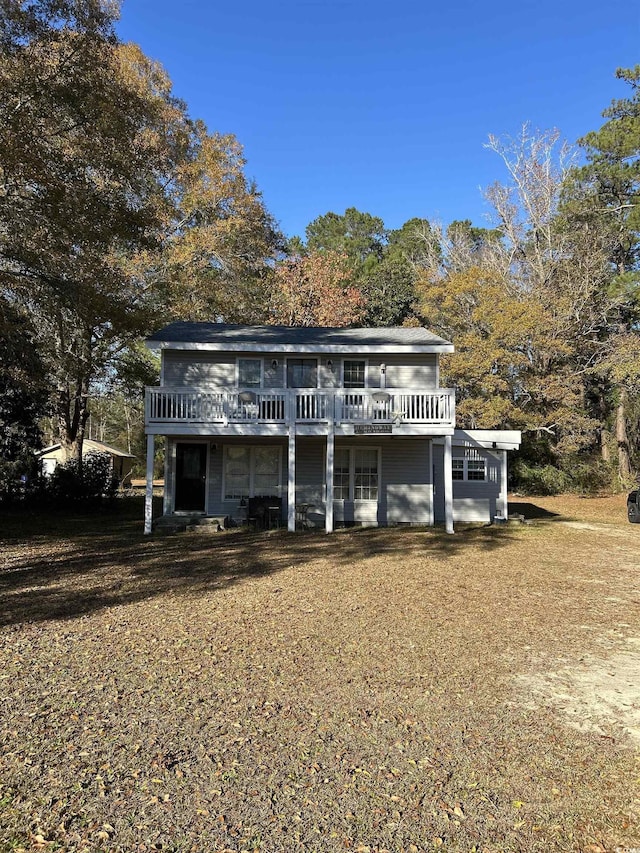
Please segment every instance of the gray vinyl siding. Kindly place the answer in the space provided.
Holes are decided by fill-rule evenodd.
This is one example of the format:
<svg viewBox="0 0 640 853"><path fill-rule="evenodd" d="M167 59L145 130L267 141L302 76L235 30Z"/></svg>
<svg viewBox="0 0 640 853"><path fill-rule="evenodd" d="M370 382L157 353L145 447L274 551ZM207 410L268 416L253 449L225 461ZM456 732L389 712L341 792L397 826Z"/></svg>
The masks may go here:
<svg viewBox="0 0 640 853"><path fill-rule="evenodd" d="M454 522L491 522L497 513L497 501L500 493L501 469L500 460L488 450L477 449L478 454L486 459L487 481L453 481L453 512ZM444 523L445 519L443 467L444 451L443 445L434 445L433 460L434 464L435 518L436 523ZM454 446L451 453L454 458L462 458L464 454L464 447Z"/></svg>
<svg viewBox="0 0 640 853"><path fill-rule="evenodd" d="M231 387L235 386L236 362L229 354L223 354L200 352L183 352L163 351L163 385L167 386L188 387L213 387L220 388Z"/></svg>
<svg viewBox="0 0 640 853"><path fill-rule="evenodd" d="M162 354L163 362L163 386L236 388L237 358L261 358L263 362L263 387L268 388L283 388L286 383L286 359L292 357L278 353L258 355L254 353L224 353L164 350ZM385 354L378 356L361 356L368 364L367 381L368 387L375 388L380 387L380 364L386 364L386 387L391 388L407 388L430 389L436 387L438 354ZM341 356L334 356L329 359L324 354L318 357L318 383L321 388L339 387L341 380ZM358 355L349 355L347 360L358 360ZM304 353L300 357L313 358L317 356ZM328 359L332 362L331 367L327 365ZM278 364L273 367L274 360Z"/></svg>
<svg viewBox="0 0 640 853"><path fill-rule="evenodd" d="M392 525L400 523L426 525L430 523L431 513L431 475L429 461L429 451L430 439L411 439L407 438L381 442L382 450L382 471L379 515L381 524Z"/></svg>
<svg viewBox="0 0 640 853"><path fill-rule="evenodd" d="M264 358L264 364L263 385L265 389L280 388L284 387L285 375L284 361L282 357L277 358L274 356ZM277 366L273 367L274 360L277 361Z"/></svg>
<svg viewBox="0 0 640 853"><path fill-rule="evenodd" d="M296 504L306 503L310 505L307 516L308 522L318 527L325 526L325 461L326 439L322 437L298 438L296 444Z"/></svg>
<svg viewBox="0 0 640 853"><path fill-rule="evenodd" d="M408 388L429 389L437 387L437 354L385 354L380 356L369 357L369 366L368 377L369 387L380 387L380 364L386 364L386 388Z"/></svg>

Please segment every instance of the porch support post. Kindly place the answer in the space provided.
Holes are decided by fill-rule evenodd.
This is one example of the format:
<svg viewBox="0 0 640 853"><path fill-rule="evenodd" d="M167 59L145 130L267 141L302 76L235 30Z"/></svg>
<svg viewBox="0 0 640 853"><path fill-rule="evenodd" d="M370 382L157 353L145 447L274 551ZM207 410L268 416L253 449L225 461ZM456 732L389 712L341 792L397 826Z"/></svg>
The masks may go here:
<svg viewBox="0 0 640 853"><path fill-rule="evenodd" d="M152 532L152 523L153 509L152 505L153 493L153 478L154 456L154 434L147 434L146 480L145 503L144 528L144 534L147 535Z"/></svg>
<svg viewBox="0 0 640 853"><path fill-rule="evenodd" d="M334 460L335 436L332 422L330 422L327 436L326 459L326 489L325 512L325 527L326 533L332 533L334 528L333 506L334 494Z"/></svg>
<svg viewBox="0 0 640 853"><path fill-rule="evenodd" d="M164 484L163 495L163 514L168 515L170 511L170 496L172 487L171 480L171 464L175 450L175 441L165 436Z"/></svg>
<svg viewBox="0 0 640 853"><path fill-rule="evenodd" d="M445 520L446 532L450 534L454 533L453 512L453 490L452 467L452 437L448 434L444 439L444 488L445 510Z"/></svg>
<svg viewBox="0 0 640 853"><path fill-rule="evenodd" d="M508 520L508 496L507 473L507 451L503 449L500 453L501 461L501 480L500 503L499 512L505 520Z"/></svg>
<svg viewBox="0 0 640 853"><path fill-rule="evenodd" d="M434 479L433 456L433 438L428 438L429 447L428 460L429 470L430 492L429 519L429 525L434 527L435 521L435 509L434 504L435 496Z"/></svg>
<svg viewBox="0 0 640 853"><path fill-rule="evenodd" d="M288 527L289 532L295 532L295 502L296 498L295 475L296 437L295 426L295 422L290 422L289 426L288 449L288 505L287 509Z"/></svg>

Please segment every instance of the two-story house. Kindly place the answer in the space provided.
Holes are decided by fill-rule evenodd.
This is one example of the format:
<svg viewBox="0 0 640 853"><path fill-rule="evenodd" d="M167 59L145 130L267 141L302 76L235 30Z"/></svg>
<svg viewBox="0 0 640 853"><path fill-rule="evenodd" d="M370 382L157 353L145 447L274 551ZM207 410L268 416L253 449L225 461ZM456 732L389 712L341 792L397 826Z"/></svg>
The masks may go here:
<svg viewBox="0 0 640 853"><path fill-rule="evenodd" d="M453 351L453 345L423 328L334 328L247 326L216 323L175 322L148 338L147 345L161 351L160 387L147 388L145 420L147 436L147 484L144 532L152 532L152 482L155 436L165 436L164 516L214 516L237 524L246 519L257 496L264 496L265 523L322 527L328 532L345 525L445 524L450 533L455 521L491 521L495 516L507 518L507 451L520 445L519 431L455 430L455 390L440 387L439 355Z"/></svg>

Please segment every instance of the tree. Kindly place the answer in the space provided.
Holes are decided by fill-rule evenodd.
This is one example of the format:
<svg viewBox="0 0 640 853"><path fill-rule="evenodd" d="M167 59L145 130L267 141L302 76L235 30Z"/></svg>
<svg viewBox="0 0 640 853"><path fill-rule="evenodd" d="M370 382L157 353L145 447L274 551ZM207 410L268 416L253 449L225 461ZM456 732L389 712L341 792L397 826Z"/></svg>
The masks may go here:
<svg viewBox="0 0 640 853"><path fill-rule="evenodd" d="M41 446L39 420L47 412L48 388L44 367L33 345L34 331L26 314L0 299L0 497L9 494L19 475L28 472L33 466L33 452Z"/></svg>
<svg viewBox="0 0 640 853"><path fill-rule="evenodd" d="M80 459L91 386L104 374L115 355L152 326L176 314L194 319L257 300L250 284L265 275L265 260L276 246L276 233L255 187L245 180L241 148L232 136L209 135L202 123L190 121L183 104L172 97L169 79L161 67L144 56L137 46L120 44L113 33L114 5L90 0L72 2L38 0L28 6L5 1L0 32L5 51L0 59L0 80L5 96L0 107L0 289L10 301L23 305L33 318L54 384L59 436L66 453Z"/></svg>
<svg viewBox="0 0 640 853"><path fill-rule="evenodd" d="M574 171L568 184L565 203L568 216L575 221L595 227L606 235L611 272L607 284L607 294L616 304L617 310L600 366L602 375L613 383L614 392L607 397L615 407L615 433L618 461L618 474L622 483L628 483L632 477L631 454L628 421L629 396L637 386L637 353L640 342L637 329L640 313L640 64L632 69L618 69L615 76L631 86L632 94L629 98L614 100L602 115L609 120L598 130L590 132L579 141L587 156L587 164Z"/></svg>
<svg viewBox="0 0 640 853"><path fill-rule="evenodd" d="M400 256L390 256L377 263L360 278L360 287L366 306L366 312L362 321L368 326L400 326L411 317L416 303L415 272L411 265Z"/></svg>
<svg viewBox="0 0 640 853"><path fill-rule="evenodd" d="M269 306L271 322L289 326L317 326L340 327L353 325L360 320L365 305L360 291L352 282L352 273L347 256L331 251L311 252L305 256L282 261L276 267L273 279Z"/></svg>
<svg viewBox="0 0 640 853"><path fill-rule="evenodd" d="M310 251L329 250L345 254L357 268L370 257L381 260L386 242L387 233L382 220L367 213L363 213L353 207L346 210L342 216L331 212L317 218L306 227L307 244Z"/></svg>
<svg viewBox="0 0 640 853"><path fill-rule="evenodd" d="M440 246L437 229L426 219L414 217L408 220L399 228L388 232L388 245L385 253L386 257L404 261L415 271L431 266L435 256L439 256Z"/></svg>
<svg viewBox="0 0 640 853"><path fill-rule="evenodd" d="M471 428L503 428L507 425L538 434L548 434L552 431L563 434L565 447L576 447L569 438L585 430L580 397L580 387L568 381L563 372L564 352L557 352L557 343L549 333L549 319L543 306L532 295L513 292L509 283L492 271L473 266L465 271L456 271L439 279L424 277L420 280L420 310L425 324L444 337L455 342L456 353L442 358L443 382L456 387L458 424ZM547 355L547 370L542 372L537 369L542 352Z"/></svg>

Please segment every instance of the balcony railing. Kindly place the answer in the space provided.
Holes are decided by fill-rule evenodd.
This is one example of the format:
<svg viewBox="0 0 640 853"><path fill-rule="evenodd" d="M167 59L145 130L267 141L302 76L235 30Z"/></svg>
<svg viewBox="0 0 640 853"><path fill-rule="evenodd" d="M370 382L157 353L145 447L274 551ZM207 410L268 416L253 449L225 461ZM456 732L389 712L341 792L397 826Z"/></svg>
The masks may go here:
<svg viewBox="0 0 640 853"><path fill-rule="evenodd" d="M393 423L453 426L455 419L455 397L452 389L423 390L405 389L378 390L374 389L318 389L246 390L235 391L162 387L148 387L146 391L145 420L147 424L193 424L268 423L275 424L328 422L347 423Z"/></svg>

